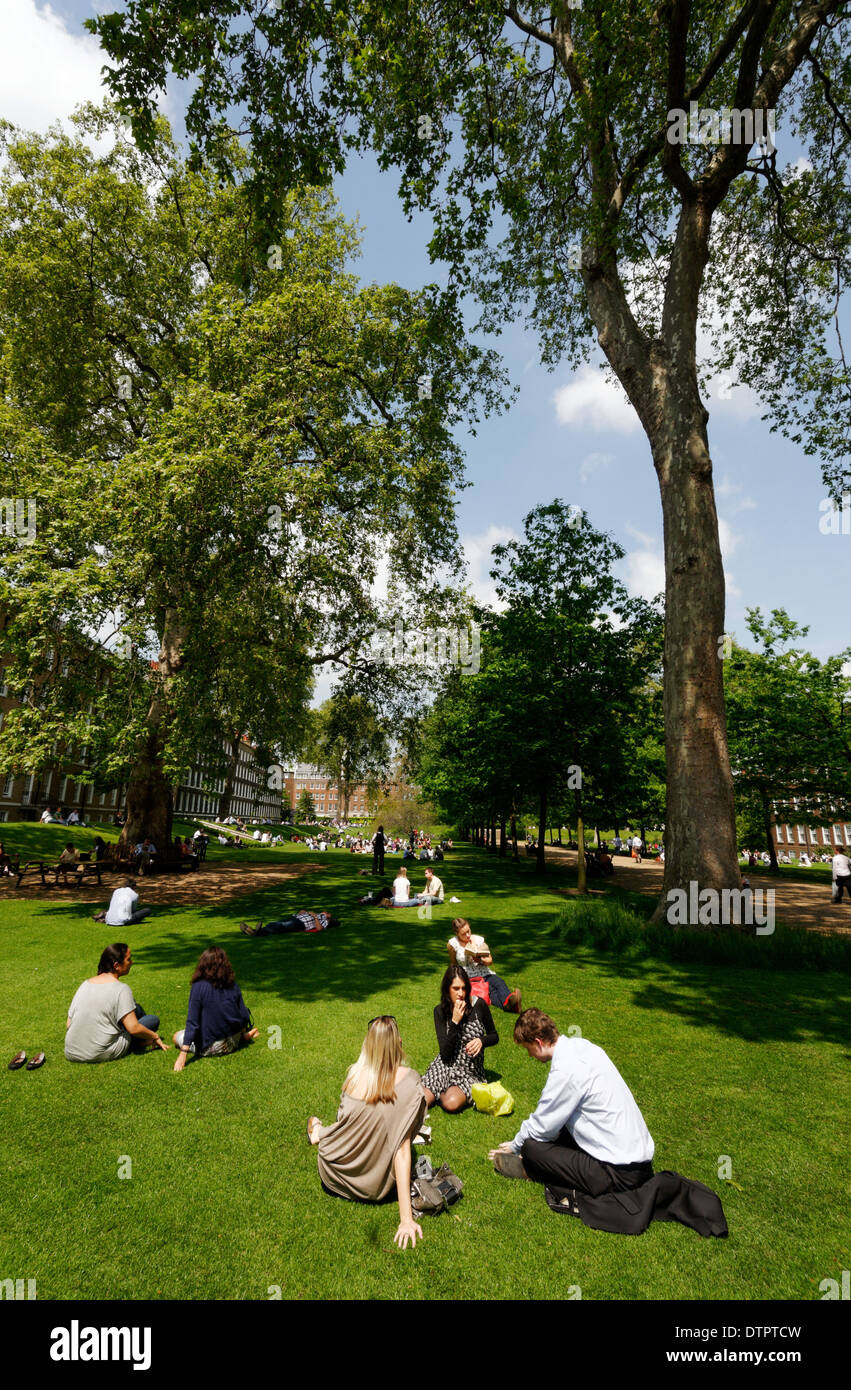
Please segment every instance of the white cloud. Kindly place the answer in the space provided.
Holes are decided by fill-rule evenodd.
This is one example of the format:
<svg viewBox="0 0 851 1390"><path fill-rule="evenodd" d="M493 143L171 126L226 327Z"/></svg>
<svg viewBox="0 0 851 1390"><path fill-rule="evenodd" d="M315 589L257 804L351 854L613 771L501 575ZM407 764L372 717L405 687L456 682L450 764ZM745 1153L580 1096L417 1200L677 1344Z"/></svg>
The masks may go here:
<svg viewBox="0 0 851 1390"><path fill-rule="evenodd" d="M658 550L647 548L628 552L623 563L626 569L625 580L627 588L632 595L649 599L665 592L665 575L664 558Z"/></svg>
<svg viewBox="0 0 851 1390"><path fill-rule="evenodd" d="M641 429L638 417L621 388L609 380L601 368L586 365L581 368L572 381L554 391L553 399L559 423L590 431L610 431L618 433L633 433Z"/></svg>
<svg viewBox="0 0 851 1390"><path fill-rule="evenodd" d="M734 514L746 510L755 509L758 505L755 499L745 494L743 484L734 483L726 474L715 488L716 498L724 501L726 508Z"/></svg>
<svg viewBox="0 0 851 1390"><path fill-rule="evenodd" d="M582 460L579 471L580 481L586 482L592 473L608 468L615 462L615 455L606 453L595 452L588 455Z"/></svg>
<svg viewBox="0 0 851 1390"><path fill-rule="evenodd" d="M67 119L77 105L86 101L101 102L105 95L100 73L106 59L97 40L83 31L73 32L49 4L37 9L35 0L2 0L0 7L0 85L3 117L26 129L44 133L53 122Z"/></svg>
<svg viewBox="0 0 851 1390"><path fill-rule="evenodd" d="M485 532L462 535L460 539L468 571L467 589L478 602L500 611L506 606L497 599L495 585L488 572L492 566L491 550L494 545L520 538L511 528L491 524Z"/></svg>
<svg viewBox="0 0 851 1390"><path fill-rule="evenodd" d="M719 540L722 556L727 557L732 556L736 549L741 538L739 534L734 532L728 521L724 517L718 516Z"/></svg>

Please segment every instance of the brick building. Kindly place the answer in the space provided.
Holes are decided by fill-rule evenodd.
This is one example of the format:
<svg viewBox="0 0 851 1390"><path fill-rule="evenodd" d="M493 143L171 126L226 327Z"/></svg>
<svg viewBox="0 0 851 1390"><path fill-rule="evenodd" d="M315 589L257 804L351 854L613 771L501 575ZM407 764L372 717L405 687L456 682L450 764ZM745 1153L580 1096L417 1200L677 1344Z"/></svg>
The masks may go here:
<svg viewBox="0 0 851 1390"><path fill-rule="evenodd" d="M778 856L786 852L791 860L798 860L802 852L807 852L810 857L827 853L834 853L838 849L848 854L851 849L851 823L842 820L814 827L778 822L774 816L772 822L772 829Z"/></svg>
<svg viewBox="0 0 851 1390"><path fill-rule="evenodd" d="M305 790L309 792L313 800L317 815L322 818L342 819L344 810L342 794L336 783L314 766L306 763L299 763L284 773L282 793L284 808L295 809L300 794ZM358 784L350 792L348 813L350 818L370 816L374 809L368 801L366 784Z"/></svg>

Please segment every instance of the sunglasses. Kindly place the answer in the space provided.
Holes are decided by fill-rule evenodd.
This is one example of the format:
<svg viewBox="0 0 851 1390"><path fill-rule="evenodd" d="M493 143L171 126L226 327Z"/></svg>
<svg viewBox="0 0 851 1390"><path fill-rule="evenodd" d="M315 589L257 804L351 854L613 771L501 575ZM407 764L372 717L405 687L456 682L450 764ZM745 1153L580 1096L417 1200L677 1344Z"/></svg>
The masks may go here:
<svg viewBox="0 0 851 1390"><path fill-rule="evenodd" d="M381 1015L373 1018L367 1023L367 1032L371 1028L374 1023L382 1019L396 1023L396 1020L395 1016Z"/></svg>

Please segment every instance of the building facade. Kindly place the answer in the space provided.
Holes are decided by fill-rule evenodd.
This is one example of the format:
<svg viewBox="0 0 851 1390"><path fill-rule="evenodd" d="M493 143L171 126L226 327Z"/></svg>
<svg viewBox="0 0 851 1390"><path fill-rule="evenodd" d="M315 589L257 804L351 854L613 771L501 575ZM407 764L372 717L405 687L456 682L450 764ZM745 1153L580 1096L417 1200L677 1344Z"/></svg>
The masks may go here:
<svg viewBox="0 0 851 1390"><path fill-rule="evenodd" d="M335 782L313 765L298 762L294 767L285 771L283 779L283 809L291 808L295 810L300 795L306 790L311 795L318 817L325 819L342 819L344 810L342 793ZM359 784L351 790L348 809L349 818L362 818L372 814L373 808L368 800L366 784Z"/></svg>
<svg viewBox="0 0 851 1390"><path fill-rule="evenodd" d="M110 822L125 808L126 784L100 791L79 778L83 763L73 761L67 770L58 764L38 774L0 776L0 822L38 818L46 807L64 807L66 811L76 810L83 820ZM282 808L281 793L268 788L268 769L258 761L256 748L243 737L239 751L229 814L240 818L256 818L280 822ZM225 785L224 777L212 781L208 772L209 760L199 757L174 792L174 812L176 816L217 817ZM0 674L0 728L14 702ZM230 753L229 744L223 740L223 752Z"/></svg>
<svg viewBox="0 0 851 1390"><path fill-rule="evenodd" d="M802 853L807 853L810 858L828 853L833 854L838 850L847 854L851 849L851 822L839 821L817 827L810 827L794 824L782 823L772 818L772 831L778 855L787 854L790 860L799 860ZM763 846L755 846L761 850Z"/></svg>

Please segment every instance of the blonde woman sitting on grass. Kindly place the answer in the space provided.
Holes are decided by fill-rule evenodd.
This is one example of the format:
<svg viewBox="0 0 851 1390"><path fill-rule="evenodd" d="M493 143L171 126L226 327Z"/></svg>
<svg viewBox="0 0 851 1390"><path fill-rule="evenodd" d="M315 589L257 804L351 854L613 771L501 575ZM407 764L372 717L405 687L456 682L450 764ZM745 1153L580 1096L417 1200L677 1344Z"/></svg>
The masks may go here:
<svg viewBox="0 0 851 1390"><path fill-rule="evenodd" d="M394 1239L402 1250L422 1236L422 1230L413 1218L410 1189L413 1138L419 1131L426 1109L426 1100L419 1074L404 1065L404 1054L395 1017L381 1016L371 1019L359 1057L347 1072L336 1121L327 1127L315 1116L308 1121L308 1141L318 1147L318 1170L323 1189L331 1195L360 1202L382 1202L396 1190L401 1218Z"/></svg>

